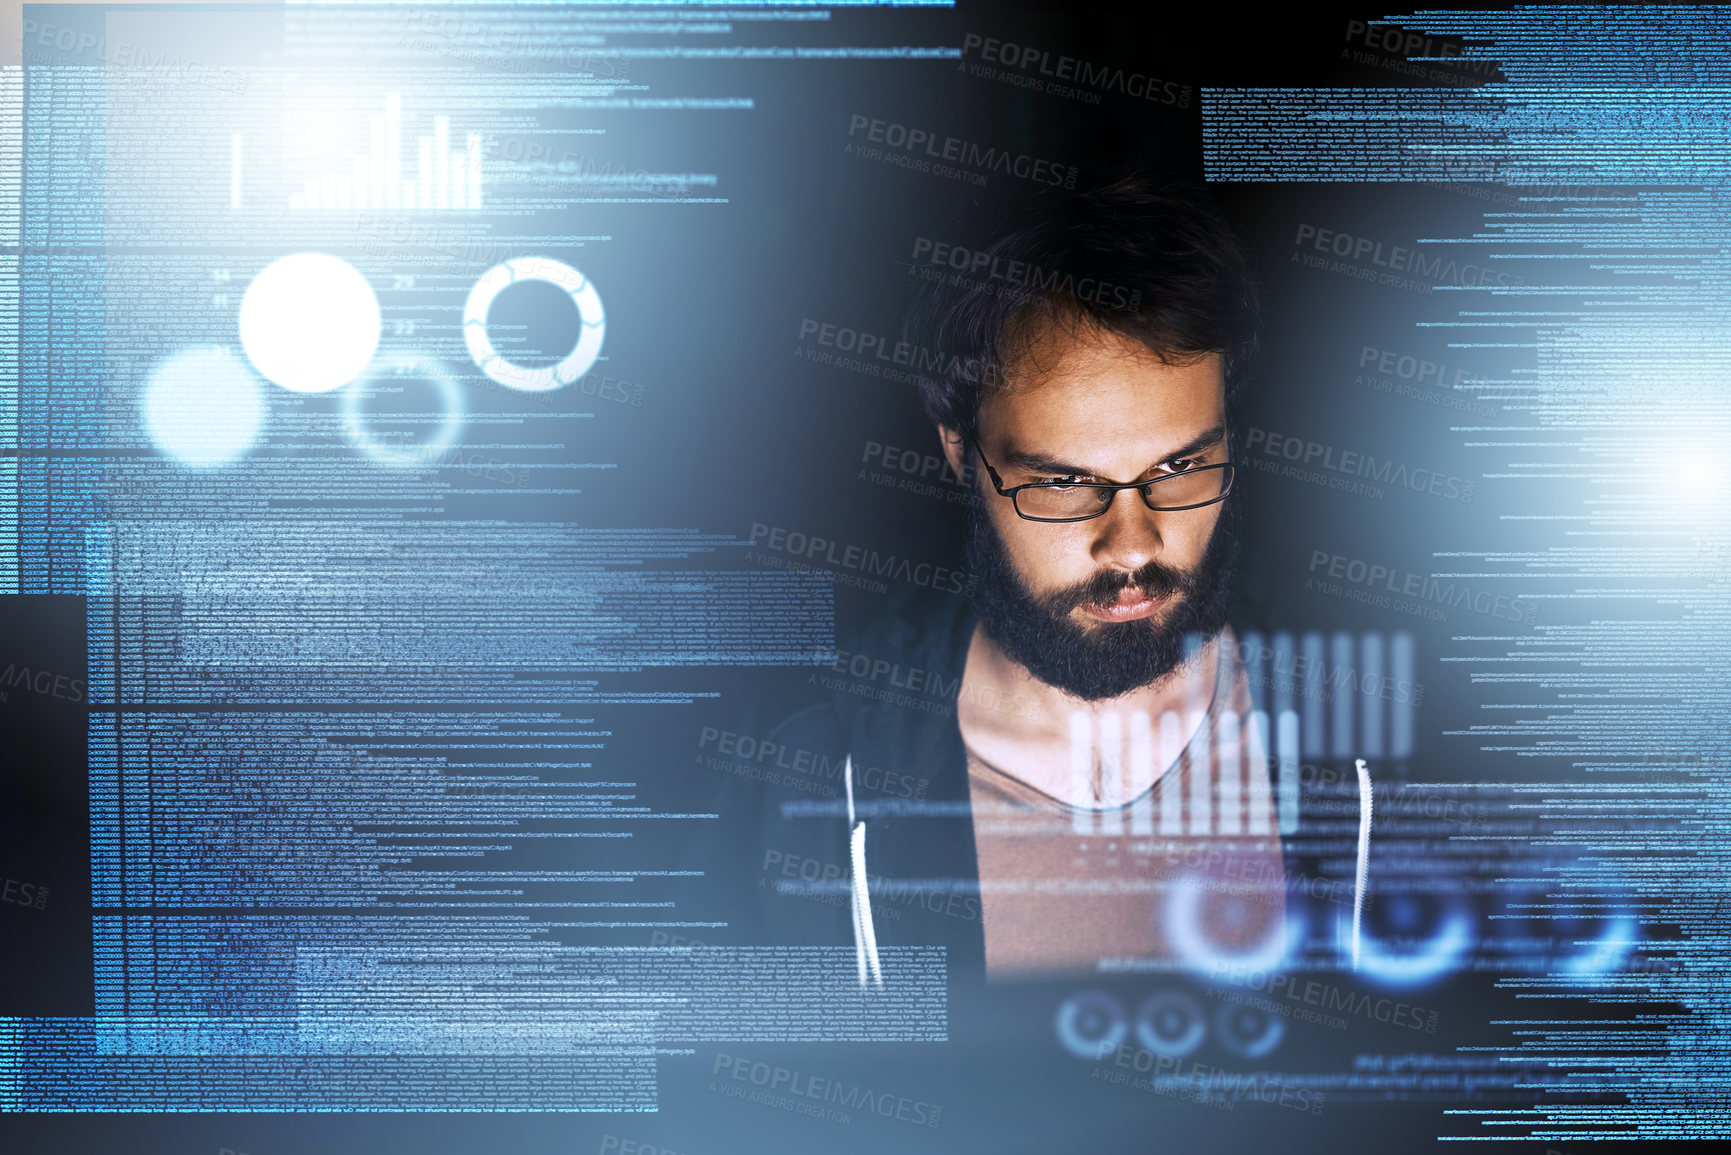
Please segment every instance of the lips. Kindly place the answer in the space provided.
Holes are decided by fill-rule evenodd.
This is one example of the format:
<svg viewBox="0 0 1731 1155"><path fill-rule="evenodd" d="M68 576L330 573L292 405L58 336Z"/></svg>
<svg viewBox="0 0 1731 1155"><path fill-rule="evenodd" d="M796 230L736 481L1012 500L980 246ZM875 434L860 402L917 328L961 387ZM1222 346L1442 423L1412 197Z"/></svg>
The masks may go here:
<svg viewBox="0 0 1731 1155"><path fill-rule="evenodd" d="M1154 594L1136 586L1128 586L1118 591L1116 597L1108 600L1082 602L1081 609L1089 616L1101 622L1126 622L1148 617L1159 611L1171 598L1171 594Z"/></svg>

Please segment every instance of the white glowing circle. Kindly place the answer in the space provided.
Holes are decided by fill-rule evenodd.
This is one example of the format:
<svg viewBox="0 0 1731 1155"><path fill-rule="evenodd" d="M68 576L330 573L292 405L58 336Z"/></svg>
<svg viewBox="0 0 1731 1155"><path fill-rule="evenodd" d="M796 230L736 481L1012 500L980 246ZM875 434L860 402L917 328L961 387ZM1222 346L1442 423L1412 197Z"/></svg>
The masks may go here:
<svg viewBox="0 0 1731 1155"><path fill-rule="evenodd" d="M378 346L381 333L380 305L369 283L357 269L337 257L319 253L300 253L274 261L252 280L241 303L239 319L240 338L248 359L262 376L293 391L311 393L331 391L356 378L367 366Z"/></svg>
<svg viewBox="0 0 1731 1155"><path fill-rule="evenodd" d="M463 324L466 344L474 363L490 378L506 387L527 392L547 392L570 384L586 374L599 356L605 337L605 316L601 299L592 282L575 268L551 258L527 257L510 260L487 271L472 288L465 303ZM544 281L566 291L576 304L581 322L579 338L571 353L554 366L532 368L512 364L499 354L485 331L489 309L498 295L511 285L529 281Z"/></svg>
<svg viewBox="0 0 1731 1155"><path fill-rule="evenodd" d="M232 353L222 348L189 349L173 355L157 367L146 384L142 401L144 425L151 440L160 451L189 466L210 468L240 457L255 441L265 419L265 401L258 381Z"/></svg>

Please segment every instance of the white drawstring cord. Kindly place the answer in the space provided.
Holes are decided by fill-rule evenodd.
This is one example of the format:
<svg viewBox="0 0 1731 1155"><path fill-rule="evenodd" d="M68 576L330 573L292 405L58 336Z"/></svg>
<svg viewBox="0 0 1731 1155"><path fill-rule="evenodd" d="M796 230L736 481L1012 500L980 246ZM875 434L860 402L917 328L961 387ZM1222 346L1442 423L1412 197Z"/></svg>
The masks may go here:
<svg viewBox="0 0 1731 1155"><path fill-rule="evenodd" d="M851 904L859 984L863 988L869 985L882 986L882 977L868 890L865 850L866 823L855 820L855 816L850 753L844 763L844 783L847 801L847 814L850 832Z"/></svg>
<svg viewBox="0 0 1731 1155"><path fill-rule="evenodd" d="M1368 879L1368 856L1372 820L1373 790L1366 763L1362 758L1355 761L1358 784L1360 807L1354 898L1351 934L1351 958L1353 971L1359 970L1361 956L1361 935L1362 913Z"/></svg>
<svg viewBox="0 0 1731 1155"><path fill-rule="evenodd" d="M861 822L854 825L851 841L851 853L853 873L853 902L855 915L856 953L859 965L859 980L862 987L867 985L867 969L869 965L871 985L882 986L882 977L868 892L865 859L865 824Z"/></svg>

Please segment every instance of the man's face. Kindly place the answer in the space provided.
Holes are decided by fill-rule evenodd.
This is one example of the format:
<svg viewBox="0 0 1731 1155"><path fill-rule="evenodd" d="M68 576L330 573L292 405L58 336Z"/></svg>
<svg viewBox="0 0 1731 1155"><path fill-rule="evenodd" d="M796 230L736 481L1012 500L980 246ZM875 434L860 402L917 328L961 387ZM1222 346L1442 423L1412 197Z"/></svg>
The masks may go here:
<svg viewBox="0 0 1731 1155"><path fill-rule="evenodd" d="M980 612L987 629L1006 651L1043 680L1087 699L1112 698L1153 681L1177 666L1186 632L1210 636L1224 624L1227 534L1216 533L1225 503L1168 513L1150 510L1135 490L1119 491L1104 514L1084 522L1046 523L1024 520L981 472L983 510L970 516L968 556L980 579ZM1227 459L1223 364L1217 354L1168 363L1138 342L1096 330L1052 328L1033 344L1005 387L988 393L978 417L980 445L1008 488L1036 481L1113 482L1144 481ZM952 431L944 430L945 446L955 467L967 460L967 450Z"/></svg>

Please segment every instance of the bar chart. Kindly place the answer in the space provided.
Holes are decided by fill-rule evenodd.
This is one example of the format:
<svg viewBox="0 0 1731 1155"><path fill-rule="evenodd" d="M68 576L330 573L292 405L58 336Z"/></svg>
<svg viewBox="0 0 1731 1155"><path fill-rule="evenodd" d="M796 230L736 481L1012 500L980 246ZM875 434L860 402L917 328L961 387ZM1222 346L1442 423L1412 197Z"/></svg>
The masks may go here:
<svg viewBox="0 0 1731 1155"><path fill-rule="evenodd" d="M350 168L323 172L306 179L300 191L289 194L290 211L365 210L446 211L478 211L483 203L482 133L470 132L454 142L449 115L431 115L431 133L415 137L413 178L404 177L404 118L401 94L387 93L382 113L368 115L368 150L354 156Z"/></svg>

